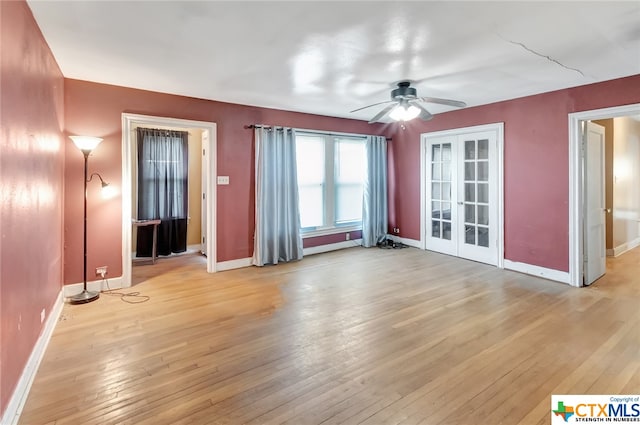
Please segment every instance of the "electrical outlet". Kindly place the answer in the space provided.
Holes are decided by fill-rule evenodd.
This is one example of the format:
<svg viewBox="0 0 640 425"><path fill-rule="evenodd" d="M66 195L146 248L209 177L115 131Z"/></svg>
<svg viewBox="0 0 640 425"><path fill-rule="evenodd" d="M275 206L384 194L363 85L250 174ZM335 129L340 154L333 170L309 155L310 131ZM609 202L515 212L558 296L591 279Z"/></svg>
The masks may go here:
<svg viewBox="0 0 640 425"><path fill-rule="evenodd" d="M96 276L100 276L103 278L106 276L108 267L106 266L101 266L96 268Z"/></svg>
<svg viewBox="0 0 640 425"><path fill-rule="evenodd" d="M393 231L395 234L399 234L400 233L400 229L396 227L395 228L394 226Z"/></svg>
<svg viewBox="0 0 640 425"><path fill-rule="evenodd" d="M347 241L350 240L350 233L346 233L345 236Z"/></svg>

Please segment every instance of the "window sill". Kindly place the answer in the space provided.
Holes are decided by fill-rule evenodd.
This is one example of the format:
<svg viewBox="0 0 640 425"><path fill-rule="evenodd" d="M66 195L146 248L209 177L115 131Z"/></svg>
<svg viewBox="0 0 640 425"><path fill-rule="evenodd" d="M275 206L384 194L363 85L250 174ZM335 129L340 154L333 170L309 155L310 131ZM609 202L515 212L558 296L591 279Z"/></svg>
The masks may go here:
<svg viewBox="0 0 640 425"><path fill-rule="evenodd" d="M362 225L351 225L353 226L335 227L305 232L302 233L302 237L303 239L330 235L346 233L356 231L362 231Z"/></svg>

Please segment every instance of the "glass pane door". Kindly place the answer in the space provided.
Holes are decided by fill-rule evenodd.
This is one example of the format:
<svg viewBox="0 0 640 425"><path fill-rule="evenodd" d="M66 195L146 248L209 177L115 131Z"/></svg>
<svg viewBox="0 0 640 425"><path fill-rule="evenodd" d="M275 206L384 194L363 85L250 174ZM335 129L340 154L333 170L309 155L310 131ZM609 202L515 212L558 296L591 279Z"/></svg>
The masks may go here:
<svg viewBox="0 0 640 425"><path fill-rule="evenodd" d="M430 203L431 209L431 235L432 237L451 241L452 219L452 147L451 143L431 144L431 169L430 173L431 195Z"/></svg>
<svg viewBox="0 0 640 425"><path fill-rule="evenodd" d="M464 140L464 191L463 202L464 244L482 247L488 247L490 234L489 205L489 139L478 139L478 140Z"/></svg>
<svg viewBox="0 0 640 425"><path fill-rule="evenodd" d="M499 255L500 219L498 212L499 176L497 150L497 130L488 130L422 138L424 159L421 163L422 175L425 184L422 209L424 245L426 249L490 264L497 264Z"/></svg>

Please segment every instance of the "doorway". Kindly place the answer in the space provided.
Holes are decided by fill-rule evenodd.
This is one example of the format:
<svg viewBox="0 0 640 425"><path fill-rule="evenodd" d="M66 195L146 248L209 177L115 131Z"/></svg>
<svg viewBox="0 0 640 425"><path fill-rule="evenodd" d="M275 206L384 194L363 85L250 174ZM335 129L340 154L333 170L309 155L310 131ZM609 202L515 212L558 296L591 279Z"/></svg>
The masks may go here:
<svg viewBox="0 0 640 425"><path fill-rule="evenodd" d="M503 256L502 170L503 125L499 123L423 134L421 138L421 237L423 248L476 261L503 267Z"/></svg>
<svg viewBox="0 0 640 425"><path fill-rule="evenodd" d="M135 223L132 236L132 252L134 264L148 264L151 257L153 264L156 260L151 256L151 233L157 232L154 251L164 258L170 255L202 252L202 223L206 217L206 203L203 203L202 142L207 139L208 130L196 128L182 128L156 125L152 128L133 123L132 130L136 135L136 140L131 144L132 166L132 216ZM159 218L160 211L165 211L164 225L171 231L161 231L162 223L153 230L149 220ZM141 162L138 158L141 139L146 139L149 147L144 149L148 158ZM139 167L150 167L145 174ZM140 251L137 247L141 240L142 244ZM165 177L158 180L160 173ZM149 190L150 196L144 194ZM146 178L141 178L141 172Z"/></svg>
<svg viewBox="0 0 640 425"><path fill-rule="evenodd" d="M640 173L640 136L636 137L629 156L616 160L612 177L618 187L628 186L637 188L626 195L618 196L618 203L608 204L604 187L607 183L604 173L606 168L599 158L604 152L600 153L604 141L599 140L605 136L599 134L598 126L588 122L594 120L618 119L640 115L640 104L635 104L569 114L569 280L570 285L578 287L590 285L606 272L605 241L613 235L606 233L607 221L619 222L619 227L624 226L624 235L630 240L625 245L628 250L640 243L640 194L637 190ZM624 202L624 207L620 207L620 201Z"/></svg>
<svg viewBox="0 0 640 425"><path fill-rule="evenodd" d="M130 286L132 278L131 274L132 256L132 213L134 190L133 180L135 168L134 164L133 147L135 143L134 128L139 126L157 128L169 128L202 132L207 137L202 137L202 190L203 197L201 209L202 213L201 228L205 229L204 249L200 249L206 254L207 273L215 272L216 266L215 244L216 200L215 185L212 179L216 174L216 123L122 113L122 132L123 136L122 161L123 178L122 182L122 204L123 225L122 229L123 241L122 251L123 265L123 286ZM201 211L191 211L190 214L199 214ZM198 239L198 247L202 248L200 239ZM199 156L193 161L200 161Z"/></svg>

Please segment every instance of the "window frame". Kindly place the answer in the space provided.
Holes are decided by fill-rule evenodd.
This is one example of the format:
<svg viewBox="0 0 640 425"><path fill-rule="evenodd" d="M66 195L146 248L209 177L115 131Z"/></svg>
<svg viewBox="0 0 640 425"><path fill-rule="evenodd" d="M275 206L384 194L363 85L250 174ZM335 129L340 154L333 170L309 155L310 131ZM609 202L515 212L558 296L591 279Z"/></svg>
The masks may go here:
<svg viewBox="0 0 640 425"><path fill-rule="evenodd" d="M340 223L336 223L336 175L337 171L336 166L336 145L339 140L349 140L358 141L365 145L366 141L366 135L338 133L333 133L305 130L296 130L296 144L299 143L297 139L298 136L321 138L324 140L324 168L325 172L324 181L324 208L323 215L325 224L321 226L300 228L301 233L303 238L345 233L349 232L362 230L362 220ZM366 165L366 156L364 159Z"/></svg>

